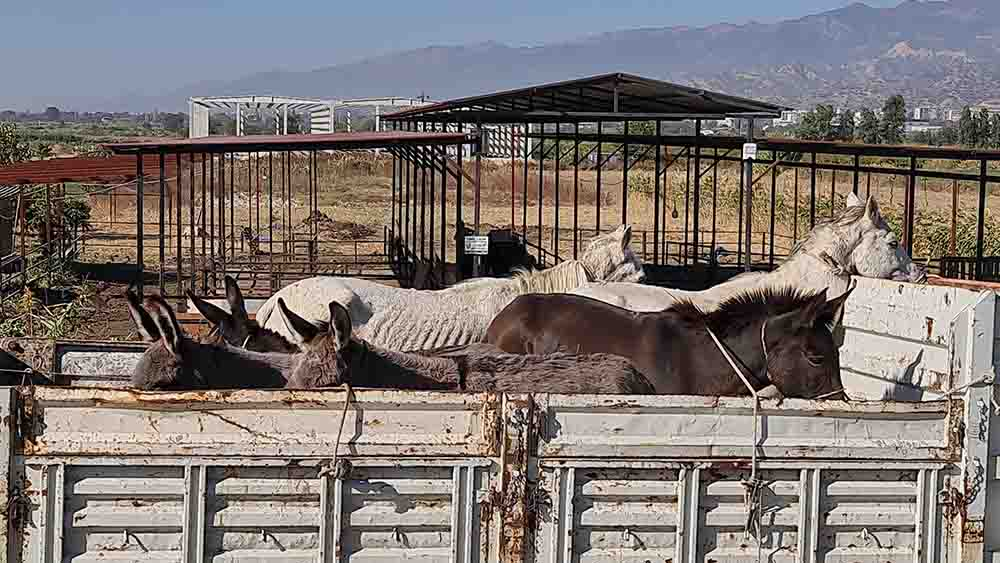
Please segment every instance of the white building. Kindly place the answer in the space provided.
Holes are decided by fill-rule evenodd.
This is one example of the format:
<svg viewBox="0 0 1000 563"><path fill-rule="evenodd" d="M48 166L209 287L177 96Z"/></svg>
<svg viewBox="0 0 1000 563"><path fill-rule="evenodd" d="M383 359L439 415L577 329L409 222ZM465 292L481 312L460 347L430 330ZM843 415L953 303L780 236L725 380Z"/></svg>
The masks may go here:
<svg viewBox="0 0 1000 563"><path fill-rule="evenodd" d="M912 114L913 121L938 121L941 117L941 112L940 108L929 106L920 106L914 108Z"/></svg>
<svg viewBox="0 0 1000 563"><path fill-rule="evenodd" d="M940 125L934 125L924 121L907 121L904 125L904 129L905 133L932 132L940 131L944 127Z"/></svg>
<svg viewBox="0 0 1000 563"><path fill-rule="evenodd" d="M788 111L782 111L781 116L773 121L772 125L775 127L785 127L796 126L800 124L804 116L810 112L803 110L790 110Z"/></svg>

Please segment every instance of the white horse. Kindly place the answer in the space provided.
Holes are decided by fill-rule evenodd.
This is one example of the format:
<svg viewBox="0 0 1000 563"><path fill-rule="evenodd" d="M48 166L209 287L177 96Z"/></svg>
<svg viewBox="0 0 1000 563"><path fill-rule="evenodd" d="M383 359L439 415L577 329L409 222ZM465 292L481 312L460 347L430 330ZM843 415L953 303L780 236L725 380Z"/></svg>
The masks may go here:
<svg viewBox="0 0 1000 563"><path fill-rule="evenodd" d="M280 334L291 341L293 336L275 310L279 296L293 310L312 321L328 321L328 303L335 301L348 309L357 335L372 344L393 350L405 351L464 344L482 341L493 317L517 296L526 293L565 293L589 282L639 282L643 277L642 261L630 247L631 228L623 225L614 231L594 238L577 260L568 260L544 271L521 271L507 279L481 278L440 290L402 289L356 278L318 277L305 279L285 287L270 297L257 311L256 319L259 324Z"/></svg>
<svg viewBox="0 0 1000 563"><path fill-rule="evenodd" d="M734 294L756 288L790 286L805 291L819 291L827 287L830 295L839 296L849 289L851 275L923 283L926 279L926 270L912 260L882 217L876 200L871 196L865 203L851 193L847 199L847 206L839 215L827 221L818 222L810 233L794 247L791 256L775 270L767 273L755 272L741 274L726 282L702 291L686 291L633 283L591 283L570 292L639 312L661 311L680 299L690 300L704 310L713 310L723 301Z"/></svg>

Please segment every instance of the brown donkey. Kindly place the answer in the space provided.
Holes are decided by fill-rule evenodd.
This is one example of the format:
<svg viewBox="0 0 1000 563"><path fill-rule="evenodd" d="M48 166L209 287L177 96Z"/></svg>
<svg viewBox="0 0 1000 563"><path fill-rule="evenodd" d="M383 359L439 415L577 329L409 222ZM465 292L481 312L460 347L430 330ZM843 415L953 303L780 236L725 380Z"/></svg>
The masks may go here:
<svg viewBox="0 0 1000 563"><path fill-rule="evenodd" d="M757 391L775 388L781 395L791 398L843 397L838 350L828 327L854 288L834 300L826 300L826 290L815 294L803 294L791 289L759 290L736 295L723 302L717 310L706 314L689 302L680 302L661 312L637 313L586 297L564 294L532 294L520 296L496 316L487 332L487 341L510 353L545 354L557 351L615 354L630 359L661 394L714 395L746 395L750 393L723 352L720 343Z"/></svg>
<svg viewBox="0 0 1000 563"><path fill-rule="evenodd" d="M312 388L334 386L349 383L355 387L438 390L574 393L603 394L653 394L654 388L626 359L606 354L532 356L505 354L490 345L483 343L451 347L439 352L403 353L377 348L351 336L352 324L348 311L336 301L329 304L331 322L315 325L290 311L282 299L278 298L278 309L290 332L299 339L306 358L296 364L288 383L289 388Z"/></svg>

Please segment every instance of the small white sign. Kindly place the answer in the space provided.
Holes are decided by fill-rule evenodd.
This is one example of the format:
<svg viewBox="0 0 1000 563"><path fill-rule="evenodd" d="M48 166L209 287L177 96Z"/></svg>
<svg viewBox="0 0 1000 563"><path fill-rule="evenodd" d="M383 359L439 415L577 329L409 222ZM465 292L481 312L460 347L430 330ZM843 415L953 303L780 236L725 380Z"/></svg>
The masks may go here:
<svg viewBox="0 0 1000 563"><path fill-rule="evenodd" d="M466 254L483 256L488 255L489 249L489 237L484 235L471 235L464 238L464 250Z"/></svg>
<svg viewBox="0 0 1000 563"><path fill-rule="evenodd" d="M745 160L752 159L756 159L757 155L757 143L744 143L742 149L742 159Z"/></svg>

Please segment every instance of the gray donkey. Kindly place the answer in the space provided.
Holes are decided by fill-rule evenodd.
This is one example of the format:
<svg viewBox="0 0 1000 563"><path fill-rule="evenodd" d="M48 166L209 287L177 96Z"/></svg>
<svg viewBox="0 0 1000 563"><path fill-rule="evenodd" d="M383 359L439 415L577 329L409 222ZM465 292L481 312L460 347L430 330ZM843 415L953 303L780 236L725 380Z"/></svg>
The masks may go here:
<svg viewBox="0 0 1000 563"><path fill-rule="evenodd" d="M613 394L655 394L653 386L624 358L607 354L575 355L560 353L543 356L506 354L492 345L479 343L417 353L393 351L374 346L351 336L352 324L348 310L335 301L329 303L330 323L313 324L289 310L280 297L276 303L287 329L298 340L304 356L295 366L288 382L289 388L313 388L350 384L355 387L437 390L458 390L472 392L502 391L515 392Z"/></svg>
<svg viewBox="0 0 1000 563"><path fill-rule="evenodd" d="M245 388L284 388L299 355L285 353L259 353L231 346L222 341L214 342L198 342L188 337L181 328L172 309L161 296L146 297L145 309L136 294L128 289L126 296L130 315L142 338L150 344L135 367L131 382L133 387L142 390L236 389Z"/></svg>
<svg viewBox="0 0 1000 563"><path fill-rule="evenodd" d="M332 324L320 328L290 312L281 300L280 309L291 331L301 339L304 351L293 353L259 353L232 346L220 338L214 342L198 342L185 335L168 303L160 296L147 297L144 306L133 292L127 290L126 295L130 314L144 340L151 344L135 367L131 386L141 390L173 390L263 388L290 388L307 389L340 385L347 382L357 387L439 390L586 393L653 393L653 387L624 359L607 355L574 356L562 354L541 357L504 354L494 347L483 344L455 347L442 351L440 357L382 350L350 336L351 321L345 308L334 302L330 304Z"/></svg>
<svg viewBox="0 0 1000 563"><path fill-rule="evenodd" d="M212 326L212 331L201 341L207 343L219 343L223 342L255 352L271 352L294 353L299 351L298 347L276 332L262 327L254 320L249 318L242 293L235 279L227 274L225 278L226 298L230 308L229 312L196 296L193 292L188 291L187 295L190 301L200 313Z"/></svg>

